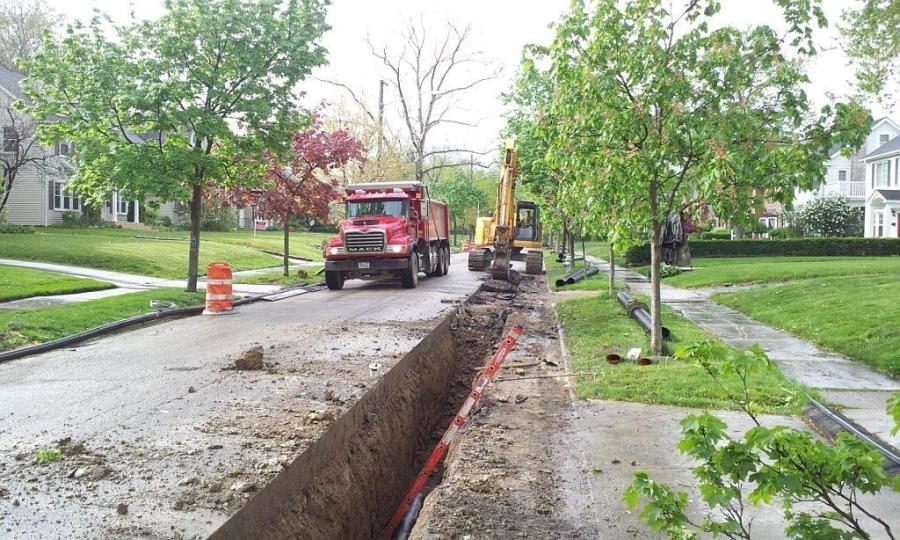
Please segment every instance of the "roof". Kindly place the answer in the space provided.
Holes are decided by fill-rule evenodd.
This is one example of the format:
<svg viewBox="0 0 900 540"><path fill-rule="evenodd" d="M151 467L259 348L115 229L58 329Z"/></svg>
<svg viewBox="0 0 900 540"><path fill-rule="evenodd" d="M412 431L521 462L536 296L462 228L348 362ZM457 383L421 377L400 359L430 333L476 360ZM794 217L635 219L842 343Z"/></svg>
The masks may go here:
<svg viewBox="0 0 900 540"><path fill-rule="evenodd" d="M895 123L889 116L885 116L871 121L870 126L870 132L874 130L879 124L886 121L892 124L900 131L900 124ZM829 158L833 158L841 150L842 146L838 144L834 144L828 149L828 154ZM854 152L859 150L857 148Z"/></svg>
<svg viewBox="0 0 900 540"><path fill-rule="evenodd" d="M875 189L875 192L879 194L883 198L887 201L900 201L900 190Z"/></svg>
<svg viewBox="0 0 900 540"><path fill-rule="evenodd" d="M900 152L900 136L896 136L883 145L877 148L866 156L863 159L867 161L871 159L892 154L895 153Z"/></svg>
<svg viewBox="0 0 900 540"><path fill-rule="evenodd" d="M23 98L24 96L20 85L20 81L25 78L24 74L2 68L0 68L0 85L11 93L16 98Z"/></svg>

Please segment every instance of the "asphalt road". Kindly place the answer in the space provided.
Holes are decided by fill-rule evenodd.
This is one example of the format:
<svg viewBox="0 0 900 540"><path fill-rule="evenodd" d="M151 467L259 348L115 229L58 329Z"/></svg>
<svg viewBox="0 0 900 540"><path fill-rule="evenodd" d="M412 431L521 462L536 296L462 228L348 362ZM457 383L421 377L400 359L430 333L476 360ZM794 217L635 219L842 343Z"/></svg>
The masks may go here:
<svg viewBox="0 0 900 540"><path fill-rule="evenodd" d="M235 315L195 317L153 325L60 350L0 365L0 537L54 537L205 536L253 494L241 490L249 483L263 483L277 472L277 457L296 455L305 447L301 439L286 435L305 414L349 407L371 381L368 364L379 361L387 369L436 324L440 316L475 290L485 276L467 271L464 255L454 255L449 275L439 278L421 278L417 289L407 290L394 283L349 281L343 291L321 291L273 302L260 302L239 308ZM85 451L56 463L37 465L33 456L66 437L85 445ZM263 345L270 372L222 370L236 357L255 345ZM318 421L302 426L314 438ZM120 501L130 506L126 515L115 512ZM97 472L98 481L86 481L85 471ZM211 484L224 481L221 491Z"/></svg>

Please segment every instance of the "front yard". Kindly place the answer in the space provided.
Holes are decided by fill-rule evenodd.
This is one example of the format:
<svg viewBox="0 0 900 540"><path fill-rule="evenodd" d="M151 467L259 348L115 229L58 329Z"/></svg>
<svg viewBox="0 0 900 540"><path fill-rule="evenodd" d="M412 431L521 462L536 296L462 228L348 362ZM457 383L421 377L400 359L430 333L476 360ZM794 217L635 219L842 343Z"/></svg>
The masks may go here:
<svg viewBox="0 0 900 540"><path fill-rule="evenodd" d="M4 302L36 296L68 294L114 288L113 284L99 281L38 270L10 266L0 265L0 302Z"/></svg>
<svg viewBox="0 0 900 540"><path fill-rule="evenodd" d="M5 235L0 245L0 258L6 258L63 264L123 272L170 279L185 279L187 272L188 248L188 232L139 231L123 229L39 229L35 234ZM204 275L206 264L215 261L229 262L235 271L274 267L279 265L279 259L260 250L281 252L282 232L258 232L255 239L251 230L225 233L201 233L200 273ZM330 235L322 233L292 233L291 238L292 255L321 261L321 241Z"/></svg>
<svg viewBox="0 0 900 540"><path fill-rule="evenodd" d="M728 284L777 283L786 281L839 276L880 275L893 275L900 279L900 258L896 257L743 257L739 258L697 258L692 261L694 270L664 279L663 283L673 286L691 288L724 285ZM637 270L647 276L649 272L648 267L641 267Z"/></svg>
<svg viewBox="0 0 900 540"><path fill-rule="evenodd" d="M896 377L900 375L900 331L897 326L900 316L900 274L850 276L810 279L715 296L715 301L734 308L757 320L778 327L821 346L873 366Z"/></svg>
<svg viewBox="0 0 900 540"><path fill-rule="evenodd" d="M624 356L631 347L640 347L645 354L649 349L649 340L645 332L632 320L627 317L618 302L606 293L563 301L557 304L557 312L564 331L568 348L572 355L571 368L577 375L577 390L580 397L717 409L734 408L734 404L700 365L668 359L649 366L639 366L635 363L627 361L617 365L607 363L604 356L610 351ZM807 403L805 393L809 390L785 378L776 368L752 381L751 391L757 403L761 404L767 413L800 414ZM665 307L662 322L672 331L674 340L670 345L674 346L712 339L707 333ZM725 377L727 390L736 393L740 385L736 376Z"/></svg>
<svg viewBox="0 0 900 540"><path fill-rule="evenodd" d="M48 341L87 330L114 321L154 311L150 304L151 300L173 302L178 306L200 305L204 302L205 292L189 293L176 289L156 289L156 290L133 293L72 304L66 304L44 308L22 309L9 312L0 312L0 351L11 349Z"/></svg>

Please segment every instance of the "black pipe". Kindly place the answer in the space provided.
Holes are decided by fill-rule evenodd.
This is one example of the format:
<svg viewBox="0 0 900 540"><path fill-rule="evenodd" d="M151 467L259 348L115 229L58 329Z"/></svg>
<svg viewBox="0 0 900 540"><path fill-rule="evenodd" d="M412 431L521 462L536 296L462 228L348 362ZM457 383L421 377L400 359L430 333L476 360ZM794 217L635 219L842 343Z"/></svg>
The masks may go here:
<svg viewBox="0 0 900 540"><path fill-rule="evenodd" d="M650 333L652 328L652 320L643 303L637 301L626 291L622 291L617 294L618 301L629 311L629 316L634 319L645 332ZM661 330L663 339L668 341L671 337L671 332L667 327L662 327Z"/></svg>
<svg viewBox="0 0 900 540"><path fill-rule="evenodd" d="M65 347L82 342L95 337L107 334L135 325L172 317L195 315L201 313L206 307L202 306L192 306L170 309L140 315L116 321L75 334L35 345L0 353L0 362L4 362ZM260 300L263 296L253 296L234 301L233 306L245 305Z"/></svg>
<svg viewBox="0 0 900 540"><path fill-rule="evenodd" d="M420 491L413 500L403 519L395 531L390 540L406 540L417 520L419 514L423 505L424 498L424 494Z"/></svg>
<svg viewBox="0 0 900 540"><path fill-rule="evenodd" d="M580 268L556 280L556 287L562 287L566 285L570 285L587 277L597 274L599 271L598 267L592 265L590 266Z"/></svg>

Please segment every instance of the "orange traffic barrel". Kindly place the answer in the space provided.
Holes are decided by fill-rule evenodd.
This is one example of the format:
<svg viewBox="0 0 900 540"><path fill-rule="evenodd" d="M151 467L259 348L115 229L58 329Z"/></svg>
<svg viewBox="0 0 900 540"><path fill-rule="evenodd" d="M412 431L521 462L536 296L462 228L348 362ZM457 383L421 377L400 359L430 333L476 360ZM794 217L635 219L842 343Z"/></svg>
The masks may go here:
<svg viewBox="0 0 900 540"><path fill-rule="evenodd" d="M213 315L228 314L233 312L232 280L232 269L228 263L220 262L212 262L207 267L206 307L203 313Z"/></svg>

